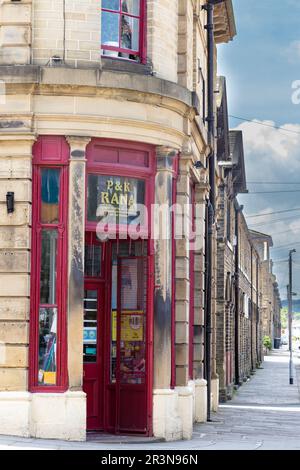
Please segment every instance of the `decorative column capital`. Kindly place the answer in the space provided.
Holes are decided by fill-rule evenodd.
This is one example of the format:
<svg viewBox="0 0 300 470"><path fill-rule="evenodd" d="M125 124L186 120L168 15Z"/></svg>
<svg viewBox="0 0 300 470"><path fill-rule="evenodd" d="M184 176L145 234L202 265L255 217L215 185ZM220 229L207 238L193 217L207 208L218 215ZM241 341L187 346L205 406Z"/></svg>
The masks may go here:
<svg viewBox="0 0 300 470"><path fill-rule="evenodd" d="M206 201L209 197L210 190L210 186L209 183L205 182L195 183L195 194L196 202L202 202Z"/></svg>
<svg viewBox="0 0 300 470"><path fill-rule="evenodd" d="M156 152L157 156L162 157L169 157L173 158L174 157L178 154L178 150L172 147L166 146L157 146L156 148Z"/></svg>
<svg viewBox="0 0 300 470"><path fill-rule="evenodd" d="M178 150L174 148L166 146L157 146L156 149L156 156L157 170L160 171L168 171L172 172L173 170L173 162L174 158L178 155Z"/></svg>
<svg viewBox="0 0 300 470"><path fill-rule="evenodd" d="M87 145L90 143L91 139L90 137L82 136L66 136L67 141L70 146L70 159L74 159L78 160L83 159L85 160L86 150Z"/></svg>

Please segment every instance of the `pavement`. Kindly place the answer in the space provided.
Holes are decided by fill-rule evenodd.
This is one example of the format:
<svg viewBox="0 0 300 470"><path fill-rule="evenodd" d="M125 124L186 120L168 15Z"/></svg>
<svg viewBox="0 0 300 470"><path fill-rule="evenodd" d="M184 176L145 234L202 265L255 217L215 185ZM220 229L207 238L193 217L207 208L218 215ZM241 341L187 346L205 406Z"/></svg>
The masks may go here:
<svg viewBox="0 0 300 470"><path fill-rule="evenodd" d="M195 425L192 440L167 443L158 440L135 437L125 437L104 435L90 436L88 441L81 443L52 440L0 436L0 450L101 450L189 450L300 450L300 356L298 352L294 354L294 385L289 385L289 352L284 350L272 351L266 358L261 368L256 371L249 381L243 384L235 394L234 398L225 404L220 405L218 413L212 413L212 422Z"/></svg>

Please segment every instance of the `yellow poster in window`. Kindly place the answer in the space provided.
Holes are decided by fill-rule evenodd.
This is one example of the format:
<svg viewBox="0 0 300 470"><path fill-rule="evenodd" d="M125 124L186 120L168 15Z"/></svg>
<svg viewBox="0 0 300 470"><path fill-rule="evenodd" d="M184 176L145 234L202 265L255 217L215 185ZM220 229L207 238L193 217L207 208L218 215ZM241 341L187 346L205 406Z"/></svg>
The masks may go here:
<svg viewBox="0 0 300 470"><path fill-rule="evenodd" d="M144 311L127 310L122 312L121 319L121 341L144 341ZM117 312L112 310L112 341L116 341L117 333Z"/></svg>

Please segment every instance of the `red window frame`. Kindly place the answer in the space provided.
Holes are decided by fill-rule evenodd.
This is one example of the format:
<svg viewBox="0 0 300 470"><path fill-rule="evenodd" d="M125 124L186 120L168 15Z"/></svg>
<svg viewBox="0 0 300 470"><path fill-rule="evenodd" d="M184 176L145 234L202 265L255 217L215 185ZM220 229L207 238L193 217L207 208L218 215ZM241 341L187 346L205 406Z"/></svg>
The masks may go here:
<svg viewBox="0 0 300 470"><path fill-rule="evenodd" d="M146 144L138 144L120 140L103 139L93 138L87 147L86 156L87 160L86 183L86 192L88 189L88 176L91 174L102 176L117 176L126 177L143 180L145 181L145 205L148 210L148 216L147 227L140 227L140 233L145 239L149 238L153 246L153 240L151 240L151 205L154 200L154 186L156 166L155 165L155 151L153 146ZM112 163L100 161L95 158L96 151L96 147L126 151L130 157L130 152L139 151L143 151L148 154L148 165L143 166L139 166L116 162ZM89 221L87 218L87 205L88 199L86 194L86 231L96 231L98 222ZM117 225L117 234L123 233L127 233L128 227L121 225ZM155 250L152 247L151 251Z"/></svg>
<svg viewBox="0 0 300 470"><path fill-rule="evenodd" d="M29 391L34 392L65 392L68 386L67 367L67 336L66 313L67 307L66 303L67 279L67 241L68 229L67 225L68 211L68 171L69 147L64 137L58 136L40 136L34 145L33 150L32 210L32 232L31 255L30 328L29 361ZM57 277L56 282L57 332L56 375L56 384L50 385L38 384L39 356L39 307L52 307L40 303L41 246L41 234L43 229L57 230L58 234L57 253ZM40 219L41 207L41 173L43 168L60 169L59 210L59 222L54 224L41 223Z"/></svg>
<svg viewBox="0 0 300 470"><path fill-rule="evenodd" d="M138 16L128 13L122 11L122 0L119 0L119 10L110 10L106 8L101 7L101 15L103 11L104 12L113 13L119 16L119 47L103 45L101 35L101 50L116 51L122 53L138 56L141 63L144 64L146 63L146 35L147 13L147 0L140 0L140 11ZM121 32L122 14L131 18L137 18L139 21L139 49L137 50L126 49L121 47ZM124 58L121 59L124 60Z"/></svg>

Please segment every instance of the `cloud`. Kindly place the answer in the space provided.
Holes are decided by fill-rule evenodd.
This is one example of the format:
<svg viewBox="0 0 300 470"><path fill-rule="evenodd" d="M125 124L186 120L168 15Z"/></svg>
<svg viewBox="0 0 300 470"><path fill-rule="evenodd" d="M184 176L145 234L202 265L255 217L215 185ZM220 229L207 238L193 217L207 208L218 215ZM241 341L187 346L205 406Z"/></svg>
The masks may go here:
<svg viewBox="0 0 300 470"><path fill-rule="evenodd" d="M287 270L287 263L281 261L287 259L289 250L295 243L299 243L297 252L300 251L300 211L277 214L254 218L247 218L247 215L258 214L288 210L300 207L300 193L283 192L290 190L300 190L300 185L278 184L282 183L300 183L300 124L286 124L282 126L283 130L272 127L277 125L272 121L253 120L252 122L244 122L235 129L242 130L243 134L246 172L248 182L249 195L239 195L239 200L245 207L245 212L248 225L253 229L272 235L274 245L272 256L275 261L273 272L277 275L282 297L286 298ZM296 275L295 282L300 293L300 277ZM280 191L273 194L250 194L252 193L263 192ZM266 184L266 182L279 183L277 184ZM263 184L254 184L254 182L263 182Z"/></svg>
<svg viewBox="0 0 300 470"><path fill-rule="evenodd" d="M247 175L247 179L253 181L259 181L257 180L268 181L285 182L300 181L300 167L300 124L286 124L282 126L282 130L274 128L275 124L273 121L264 121L254 120L251 122L245 122L239 125L236 129L243 130L243 135Z"/></svg>
<svg viewBox="0 0 300 470"><path fill-rule="evenodd" d="M300 40L293 40L286 48L282 49L282 55L286 57L289 63L294 64L299 64L300 58Z"/></svg>

